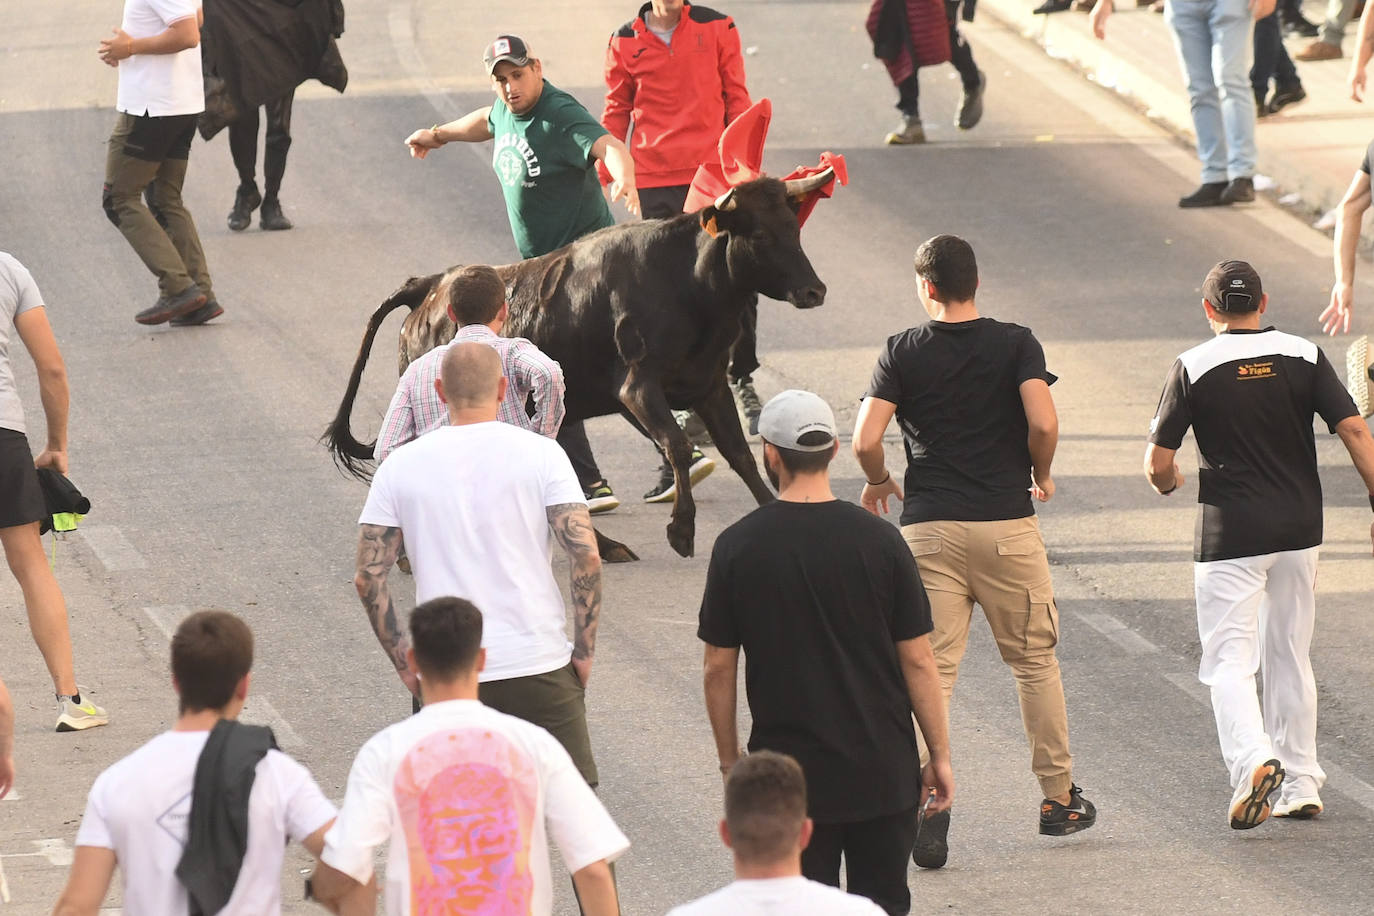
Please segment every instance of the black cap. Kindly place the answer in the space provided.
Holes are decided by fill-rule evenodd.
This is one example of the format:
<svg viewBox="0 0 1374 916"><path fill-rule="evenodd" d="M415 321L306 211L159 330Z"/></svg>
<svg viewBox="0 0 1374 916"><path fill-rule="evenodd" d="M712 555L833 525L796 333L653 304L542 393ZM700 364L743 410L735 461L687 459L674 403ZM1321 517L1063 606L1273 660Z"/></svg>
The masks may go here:
<svg viewBox="0 0 1374 916"><path fill-rule="evenodd" d="M1202 288L1204 298L1215 310L1230 313L1254 312L1259 308L1263 293L1260 277L1249 263L1239 260L1226 260L1215 265L1207 275Z"/></svg>
<svg viewBox="0 0 1374 916"><path fill-rule="evenodd" d="M498 62L506 61L520 67L526 66L532 58L530 50L525 42L517 36L511 35L501 35L487 47L484 53L483 62L490 76Z"/></svg>

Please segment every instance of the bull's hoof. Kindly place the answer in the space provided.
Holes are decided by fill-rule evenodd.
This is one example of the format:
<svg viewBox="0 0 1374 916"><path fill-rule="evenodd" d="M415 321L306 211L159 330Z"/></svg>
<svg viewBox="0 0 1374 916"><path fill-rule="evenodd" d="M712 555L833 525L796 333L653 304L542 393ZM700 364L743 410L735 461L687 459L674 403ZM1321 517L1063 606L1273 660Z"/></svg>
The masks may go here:
<svg viewBox="0 0 1374 916"><path fill-rule="evenodd" d="M605 563L622 563L638 561L639 558L627 545L609 538L597 530L596 535L598 550L601 560Z"/></svg>
<svg viewBox="0 0 1374 916"><path fill-rule="evenodd" d="M694 526L690 524L684 524L670 523L666 528L667 538L671 547L681 556L685 558L694 556Z"/></svg>

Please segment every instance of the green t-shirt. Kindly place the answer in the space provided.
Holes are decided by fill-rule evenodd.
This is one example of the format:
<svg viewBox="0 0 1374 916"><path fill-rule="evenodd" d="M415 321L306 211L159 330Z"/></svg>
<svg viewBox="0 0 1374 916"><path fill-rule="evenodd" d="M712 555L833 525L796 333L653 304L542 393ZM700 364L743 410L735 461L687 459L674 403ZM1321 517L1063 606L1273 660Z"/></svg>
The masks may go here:
<svg viewBox="0 0 1374 916"><path fill-rule="evenodd" d="M591 150L597 139L608 133L576 99L545 80L539 101L526 115L516 115L499 99L493 104L487 123L495 139L492 163L503 189L513 236L523 258L549 253L592 231L615 224L601 190Z"/></svg>

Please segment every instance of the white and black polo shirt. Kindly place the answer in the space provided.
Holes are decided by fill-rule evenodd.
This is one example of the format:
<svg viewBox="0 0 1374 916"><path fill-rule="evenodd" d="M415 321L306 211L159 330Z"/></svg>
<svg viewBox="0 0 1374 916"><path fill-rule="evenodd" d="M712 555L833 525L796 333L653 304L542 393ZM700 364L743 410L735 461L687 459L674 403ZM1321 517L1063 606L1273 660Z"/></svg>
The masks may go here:
<svg viewBox="0 0 1374 916"><path fill-rule="evenodd" d="M1359 412L1322 350L1311 341L1270 328L1259 330L1231 330L1183 353L1170 370L1151 429L1150 441L1163 448L1178 449L1189 426L1193 428L1199 452L1199 502L1202 507L1197 528L1194 559L1203 562L1309 548L1322 542L1322 495L1316 460L1313 417L1319 414L1333 432L1338 422Z"/></svg>

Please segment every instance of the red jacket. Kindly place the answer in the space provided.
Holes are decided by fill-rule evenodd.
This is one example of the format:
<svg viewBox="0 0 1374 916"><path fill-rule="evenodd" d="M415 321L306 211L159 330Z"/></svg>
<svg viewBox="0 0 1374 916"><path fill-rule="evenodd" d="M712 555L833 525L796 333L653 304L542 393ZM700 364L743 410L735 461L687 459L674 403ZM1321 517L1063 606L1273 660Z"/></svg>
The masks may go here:
<svg viewBox="0 0 1374 916"><path fill-rule="evenodd" d="M725 126L750 106L738 33L732 18L706 7L686 4L669 46L648 30L645 20L651 8L646 2L636 19L624 25L611 36L606 56L605 76L608 89L602 123L613 136L624 141L634 120L632 150L638 187L660 187L689 184L700 164L717 160L716 145ZM610 180L602 167L603 182Z"/></svg>

